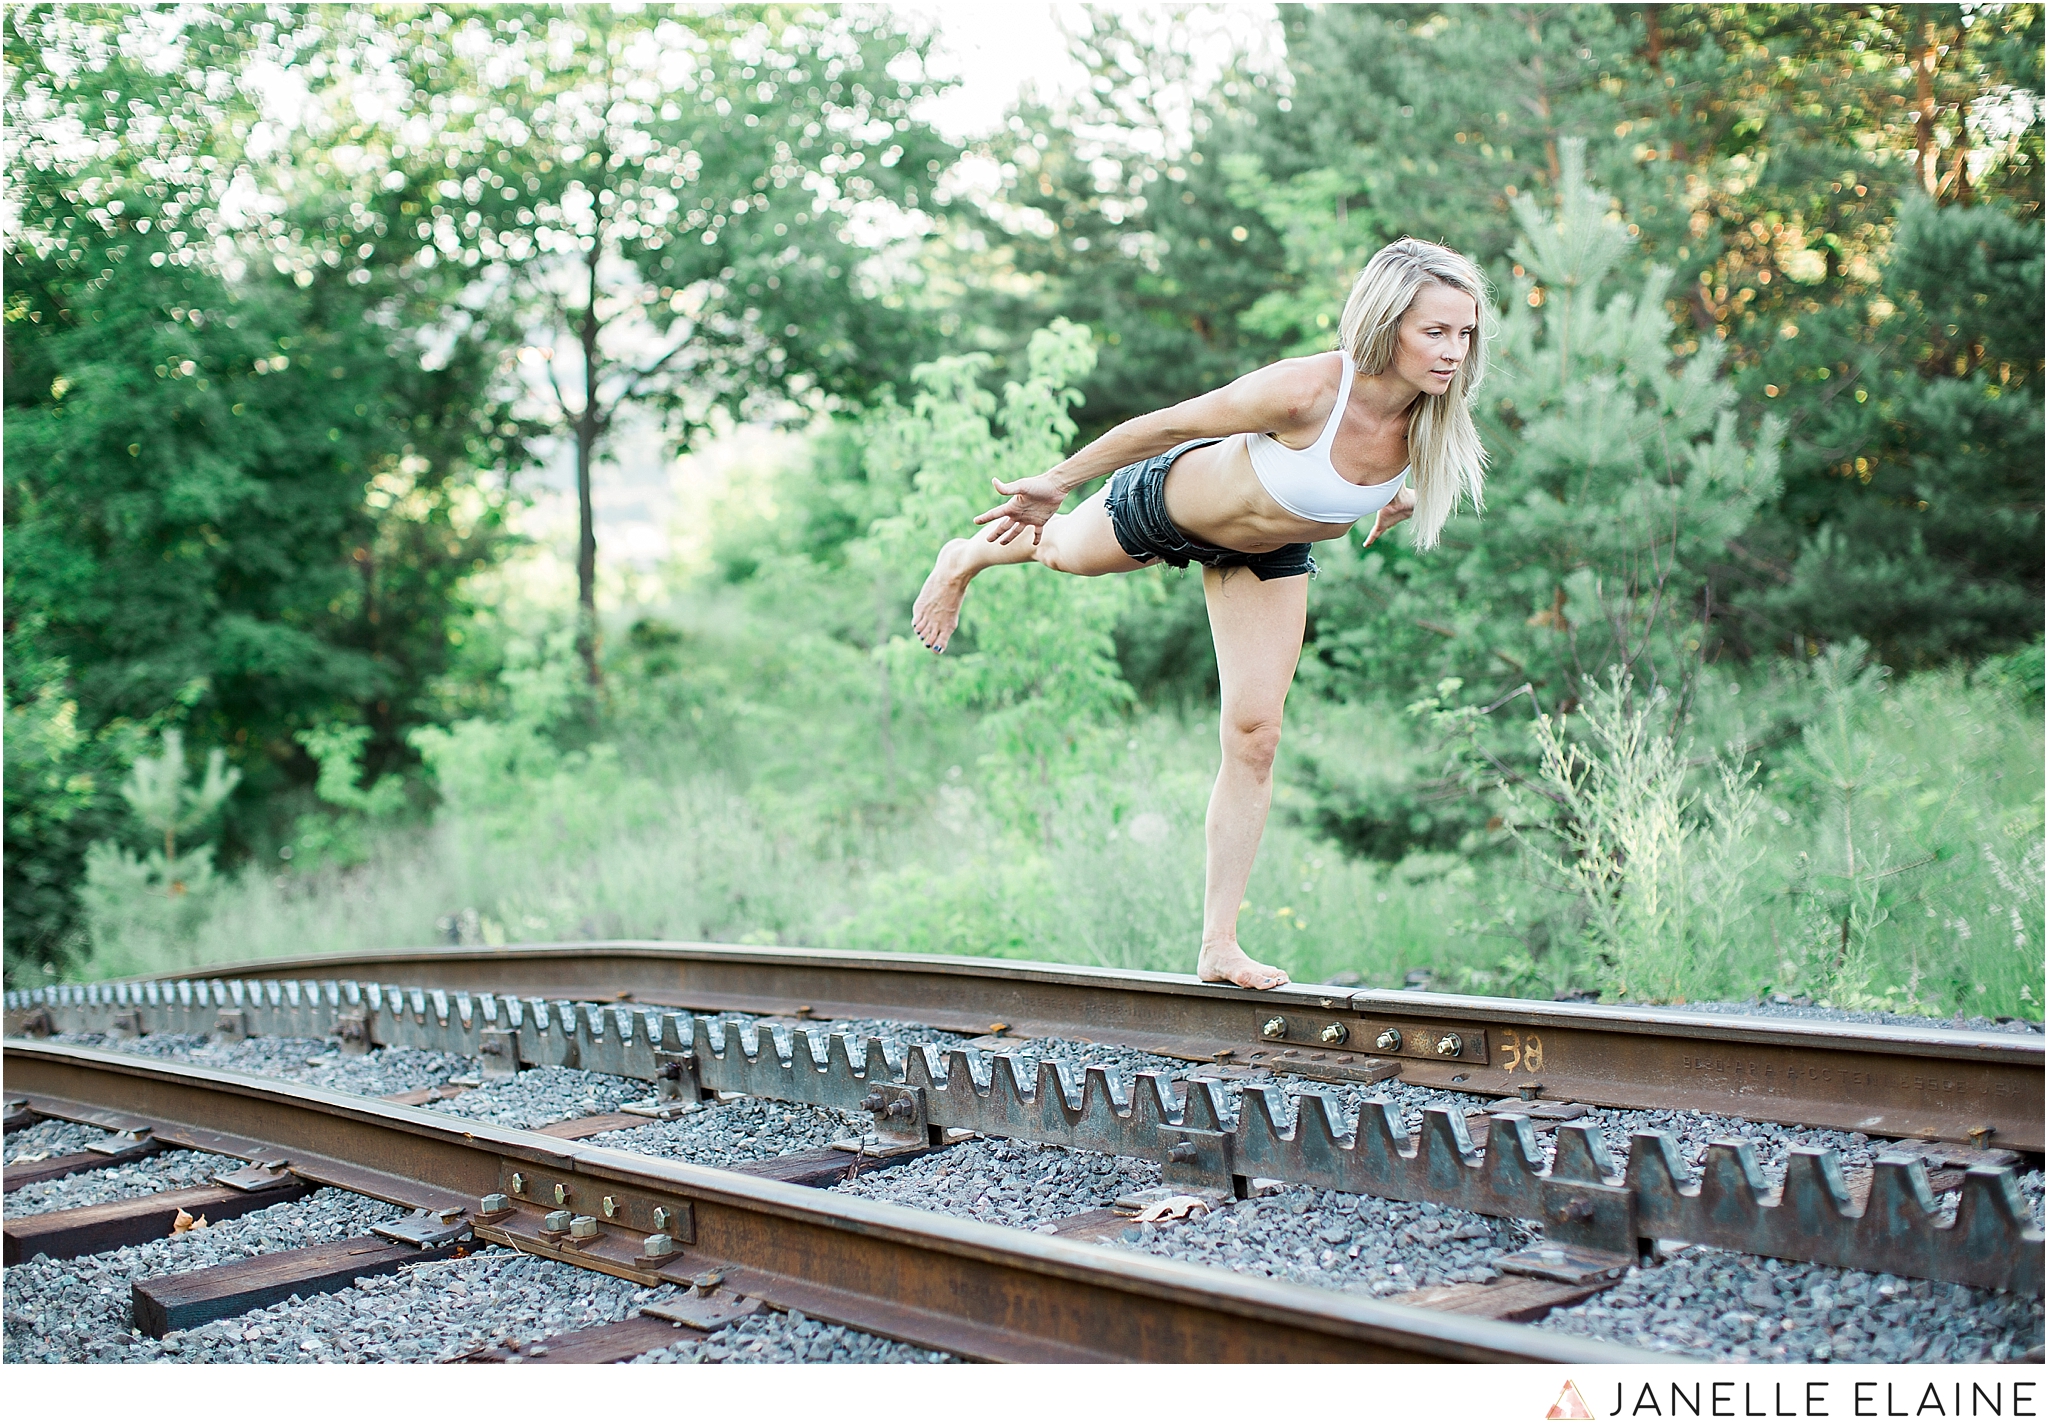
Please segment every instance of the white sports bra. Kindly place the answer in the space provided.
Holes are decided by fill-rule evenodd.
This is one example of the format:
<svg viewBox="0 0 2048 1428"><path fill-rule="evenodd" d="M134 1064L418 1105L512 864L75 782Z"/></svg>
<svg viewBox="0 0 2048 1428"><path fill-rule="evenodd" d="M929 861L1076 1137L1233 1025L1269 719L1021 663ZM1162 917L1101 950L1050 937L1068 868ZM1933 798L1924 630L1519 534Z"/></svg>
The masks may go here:
<svg viewBox="0 0 2048 1428"><path fill-rule="evenodd" d="M1297 517L1314 522L1350 524L1378 512L1396 497L1413 465L1385 483L1363 485L1346 480L1334 468L1331 451L1354 383L1354 364L1347 358L1342 363L1343 373L1335 406L1317 442L1307 450L1294 450L1267 433L1247 434L1247 448L1255 474L1274 501Z"/></svg>

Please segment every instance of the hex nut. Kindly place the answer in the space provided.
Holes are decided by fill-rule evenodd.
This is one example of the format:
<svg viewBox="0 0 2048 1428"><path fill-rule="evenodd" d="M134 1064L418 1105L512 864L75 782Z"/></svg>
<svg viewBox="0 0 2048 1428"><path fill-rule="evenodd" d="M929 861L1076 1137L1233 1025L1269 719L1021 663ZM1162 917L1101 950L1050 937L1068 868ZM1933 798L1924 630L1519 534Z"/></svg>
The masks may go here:
<svg viewBox="0 0 2048 1428"><path fill-rule="evenodd" d="M513 1194L524 1194L526 1190L526 1179L523 1174L515 1172L510 1179L510 1189Z"/></svg>
<svg viewBox="0 0 2048 1428"><path fill-rule="evenodd" d="M569 1232L572 1238L582 1239L595 1237L600 1231L596 1217L586 1216L577 1216L570 1219Z"/></svg>
<svg viewBox="0 0 2048 1428"><path fill-rule="evenodd" d="M1274 1016L1265 1022L1261 1029L1263 1037L1277 1039L1285 1036L1289 1025L1283 1016Z"/></svg>
<svg viewBox="0 0 2048 1428"><path fill-rule="evenodd" d="M545 1229L552 1233L566 1233L571 1229L572 1217L566 1210L549 1211L545 1216L543 1223Z"/></svg>
<svg viewBox="0 0 2048 1428"><path fill-rule="evenodd" d="M1331 1023L1322 1028L1318 1035L1318 1039L1324 1044L1333 1046L1344 1044L1348 1039L1348 1029L1340 1023Z"/></svg>
<svg viewBox="0 0 2048 1428"><path fill-rule="evenodd" d="M643 1244L643 1254L649 1258L656 1258L670 1255L676 1252L674 1240L664 1232L645 1237Z"/></svg>
<svg viewBox="0 0 2048 1428"><path fill-rule="evenodd" d="M607 1218L615 1217L619 1208L619 1202L614 1196L604 1196L601 1202L601 1208L603 1215Z"/></svg>
<svg viewBox="0 0 2048 1428"><path fill-rule="evenodd" d="M483 1196L481 1202L481 1212L487 1214L502 1213L511 1210L511 1203L509 1197L501 1193L494 1193Z"/></svg>
<svg viewBox="0 0 2048 1428"><path fill-rule="evenodd" d="M566 1184L558 1182L553 1185L553 1200L559 1206L564 1206L568 1204L571 1197L571 1190Z"/></svg>
<svg viewBox="0 0 2048 1428"><path fill-rule="evenodd" d="M1400 1051L1402 1044L1402 1034L1397 1028L1386 1028L1376 1037L1375 1046L1382 1051L1391 1052Z"/></svg>
<svg viewBox="0 0 2048 1428"><path fill-rule="evenodd" d="M656 1206L652 1216L655 1227L658 1231L665 1231L671 1228L672 1220L670 1211L666 1207Z"/></svg>
<svg viewBox="0 0 2048 1428"><path fill-rule="evenodd" d="M1447 1032L1440 1035L1435 1046L1437 1054L1447 1057L1461 1056L1463 1047L1462 1038L1456 1033Z"/></svg>

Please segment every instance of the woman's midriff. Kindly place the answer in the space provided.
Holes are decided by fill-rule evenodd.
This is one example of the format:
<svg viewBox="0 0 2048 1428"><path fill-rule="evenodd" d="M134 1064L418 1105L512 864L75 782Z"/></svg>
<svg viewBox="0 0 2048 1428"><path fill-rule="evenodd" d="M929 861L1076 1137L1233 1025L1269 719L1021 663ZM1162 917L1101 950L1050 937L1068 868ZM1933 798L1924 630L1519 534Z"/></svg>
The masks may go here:
<svg viewBox="0 0 2048 1428"><path fill-rule="evenodd" d="M1189 539L1223 549L1258 555L1298 542L1313 542L1339 538L1351 528L1350 523L1307 522L1273 502L1253 470L1245 438L1239 435L1185 453L1176 460L1166 476L1163 493L1169 520Z"/></svg>

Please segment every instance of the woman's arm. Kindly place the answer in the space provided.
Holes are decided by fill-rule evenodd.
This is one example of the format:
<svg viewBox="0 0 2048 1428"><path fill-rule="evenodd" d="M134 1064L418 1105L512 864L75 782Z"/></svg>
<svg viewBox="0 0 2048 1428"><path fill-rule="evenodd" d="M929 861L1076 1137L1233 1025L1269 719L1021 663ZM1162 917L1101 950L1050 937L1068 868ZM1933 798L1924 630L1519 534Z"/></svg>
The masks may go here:
<svg viewBox="0 0 2048 1428"><path fill-rule="evenodd" d="M1162 410L1121 423L1043 474L1013 483L992 482L1008 500L976 518L976 525L1001 521L992 539L1006 544L1027 528L1042 527L1074 489L1088 481L1191 440L1253 432L1286 431L1309 424L1317 406L1331 400L1341 379L1340 357L1332 352L1305 358L1287 359L1249 373L1225 386Z"/></svg>

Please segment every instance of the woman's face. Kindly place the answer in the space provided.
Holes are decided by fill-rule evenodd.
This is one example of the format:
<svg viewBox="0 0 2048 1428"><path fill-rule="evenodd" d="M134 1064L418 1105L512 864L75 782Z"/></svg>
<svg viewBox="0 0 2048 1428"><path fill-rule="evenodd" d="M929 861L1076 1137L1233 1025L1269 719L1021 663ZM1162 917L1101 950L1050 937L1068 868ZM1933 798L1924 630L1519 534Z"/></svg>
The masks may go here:
<svg viewBox="0 0 2048 1428"><path fill-rule="evenodd" d="M1478 334L1478 315L1474 298L1455 288L1434 281L1424 286L1401 318L1393 367L1396 376L1430 396L1448 391Z"/></svg>

